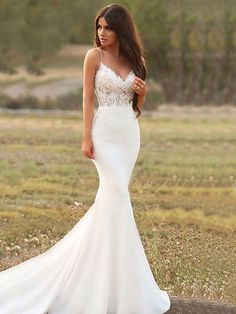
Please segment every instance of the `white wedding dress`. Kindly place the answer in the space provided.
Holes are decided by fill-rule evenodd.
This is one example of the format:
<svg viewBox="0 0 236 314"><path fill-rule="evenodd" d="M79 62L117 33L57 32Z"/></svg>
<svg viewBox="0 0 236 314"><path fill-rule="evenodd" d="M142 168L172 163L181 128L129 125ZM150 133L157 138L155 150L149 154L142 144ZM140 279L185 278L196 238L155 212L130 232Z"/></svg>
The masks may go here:
<svg viewBox="0 0 236 314"><path fill-rule="evenodd" d="M152 274L135 222L128 187L133 168L138 155L140 144L140 134L138 120L130 102L133 95L131 87L135 75L132 70L124 80L101 60L101 64L95 76L95 91L99 105L93 120L92 135L95 157L92 161L95 165L99 176L99 186L94 203L76 225L55 245L43 253L6 270L0 272L0 314L158 314L165 313L170 307L171 302L167 292L159 288Z"/></svg>

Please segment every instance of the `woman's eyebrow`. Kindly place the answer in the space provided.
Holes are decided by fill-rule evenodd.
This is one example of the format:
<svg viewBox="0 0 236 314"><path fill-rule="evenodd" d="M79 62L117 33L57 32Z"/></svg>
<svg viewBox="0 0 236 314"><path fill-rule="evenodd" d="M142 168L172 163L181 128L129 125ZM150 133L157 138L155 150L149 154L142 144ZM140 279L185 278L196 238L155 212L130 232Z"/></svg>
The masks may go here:
<svg viewBox="0 0 236 314"><path fill-rule="evenodd" d="M109 24L106 24L105 27L110 27ZM98 26L100 26L102 25L98 23Z"/></svg>

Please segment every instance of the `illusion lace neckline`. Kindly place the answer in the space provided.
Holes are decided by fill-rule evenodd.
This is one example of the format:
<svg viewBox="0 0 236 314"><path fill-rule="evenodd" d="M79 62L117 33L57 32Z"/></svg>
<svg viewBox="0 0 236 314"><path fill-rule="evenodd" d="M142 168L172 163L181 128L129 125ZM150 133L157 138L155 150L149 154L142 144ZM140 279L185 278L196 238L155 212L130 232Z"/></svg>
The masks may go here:
<svg viewBox="0 0 236 314"><path fill-rule="evenodd" d="M101 66L101 65L105 66L105 67L113 73L114 73L116 77L120 79L124 82L128 81L127 80L133 72L133 70L131 69L127 76L125 77L127 78L122 78L117 72L107 65L105 64L101 61L100 64L99 69Z"/></svg>

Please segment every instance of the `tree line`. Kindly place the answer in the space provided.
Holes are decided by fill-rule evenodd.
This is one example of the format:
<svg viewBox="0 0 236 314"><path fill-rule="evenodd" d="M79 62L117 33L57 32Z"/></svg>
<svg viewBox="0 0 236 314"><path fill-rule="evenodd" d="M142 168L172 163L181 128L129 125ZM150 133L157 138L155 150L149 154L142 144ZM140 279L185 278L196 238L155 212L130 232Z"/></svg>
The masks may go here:
<svg viewBox="0 0 236 314"><path fill-rule="evenodd" d="M148 77L158 81L162 87L166 102L189 103L212 103L217 104L236 103L236 91L235 87L236 71L235 43L236 39L236 0L200 0L196 1L186 0L150 0L146 1L140 0L123 0L118 2L127 6L133 14L144 43L145 53L148 69ZM89 44L93 43L94 17L99 9L110 2L102 0L93 1L79 0L0 0L0 71L11 74L15 71L12 60L16 54L23 56L24 63L28 71L37 75L42 72L37 63L43 56L53 54L66 43L83 44Z"/></svg>

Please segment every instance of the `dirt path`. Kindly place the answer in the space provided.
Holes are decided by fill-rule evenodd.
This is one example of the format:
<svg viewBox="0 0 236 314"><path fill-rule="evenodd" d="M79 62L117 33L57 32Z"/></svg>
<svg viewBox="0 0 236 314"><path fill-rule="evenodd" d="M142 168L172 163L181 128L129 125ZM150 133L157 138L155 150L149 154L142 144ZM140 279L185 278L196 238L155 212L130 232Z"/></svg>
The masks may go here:
<svg viewBox="0 0 236 314"><path fill-rule="evenodd" d="M172 104L164 104L160 105L156 111L147 111L143 110L142 113L144 116L148 116L157 118L184 119L192 119L190 120L199 119L205 119L209 120L220 119L230 119L236 120L236 107L227 105L219 107L207 106L180 106ZM0 108L0 115L4 116L5 114L13 116L23 115L39 115L43 116L49 115L61 117L60 116L74 117L83 113L79 111L69 110L57 110L27 109L8 109Z"/></svg>
<svg viewBox="0 0 236 314"><path fill-rule="evenodd" d="M19 66L16 68L17 72L16 74L10 75L0 72L0 93L14 99L23 96L31 95L41 100L48 98L54 99L61 95L76 91L82 84L82 70L81 63L87 50L92 47L85 45L81 45L77 46L73 45L67 45L57 53L52 61L48 62L47 66L43 68L44 74L37 76L28 73L23 66Z"/></svg>
<svg viewBox="0 0 236 314"><path fill-rule="evenodd" d="M55 71L48 69L46 76L37 80L35 79L29 82L26 80L21 78L19 82L13 82L4 86L0 87L0 93L9 97L16 99L20 97L28 96L28 95L36 97L40 100L44 100L48 98L54 99L62 95L78 90L82 85L82 74L80 68L76 69L70 69L58 70L54 73Z"/></svg>

